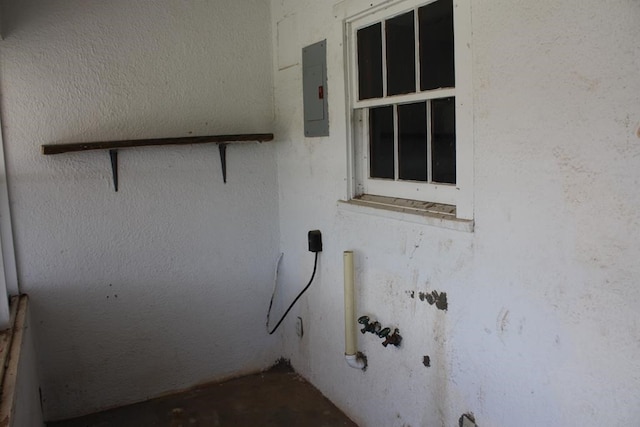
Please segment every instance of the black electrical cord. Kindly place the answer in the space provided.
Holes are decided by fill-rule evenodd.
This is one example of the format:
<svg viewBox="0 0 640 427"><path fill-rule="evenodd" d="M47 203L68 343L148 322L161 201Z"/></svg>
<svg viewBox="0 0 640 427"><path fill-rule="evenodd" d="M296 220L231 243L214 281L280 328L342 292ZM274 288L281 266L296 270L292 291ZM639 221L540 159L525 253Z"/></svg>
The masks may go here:
<svg viewBox="0 0 640 427"><path fill-rule="evenodd" d="M267 332L272 335L278 328L288 314L289 312L301 296L305 293L312 283L316 273L318 257L319 252L315 252L315 258L313 272L311 277L308 283L305 287L296 297L287 309L281 318L278 322L273 330ZM272 306L273 301L273 297L275 294L275 289L272 296L267 316L267 327L268 325L268 321Z"/></svg>

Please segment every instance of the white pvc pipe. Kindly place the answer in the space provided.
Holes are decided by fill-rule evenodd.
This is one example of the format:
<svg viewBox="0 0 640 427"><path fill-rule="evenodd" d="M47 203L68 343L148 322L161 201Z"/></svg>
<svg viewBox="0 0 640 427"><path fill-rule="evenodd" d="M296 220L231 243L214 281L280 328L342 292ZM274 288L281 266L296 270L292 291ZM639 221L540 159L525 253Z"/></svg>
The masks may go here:
<svg viewBox="0 0 640 427"><path fill-rule="evenodd" d="M344 251L344 294L345 316L345 357L349 366L359 369L364 369L366 365L365 361L357 355L356 332L355 304L354 293L354 276L353 251Z"/></svg>
<svg viewBox="0 0 640 427"><path fill-rule="evenodd" d="M353 253L352 251L344 251L344 294L345 316L345 355L356 355L356 340L355 321L354 298L354 276Z"/></svg>

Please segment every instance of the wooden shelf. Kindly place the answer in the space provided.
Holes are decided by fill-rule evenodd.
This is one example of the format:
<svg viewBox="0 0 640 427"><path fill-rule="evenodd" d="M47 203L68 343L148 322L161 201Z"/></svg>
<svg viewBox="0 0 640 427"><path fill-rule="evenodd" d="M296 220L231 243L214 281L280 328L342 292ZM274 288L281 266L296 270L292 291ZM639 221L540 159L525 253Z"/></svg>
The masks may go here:
<svg viewBox="0 0 640 427"><path fill-rule="evenodd" d="M251 142L263 142L272 141L275 136L271 133L263 134L245 134L204 136L150 139L110 141L90 142L82 143L52 144L46 144L41 146L42 155L51 155L82 151L95 150L108 150L111 164L113 180L114 190L118 192L118 149L140 147L172 145L186 145L195 144L214 143L218 144L223 178L224 183L226 183L226 148L228 144L233 144Z"/></svg>
<svg viewBox="0 0 640 427"><path fill-rule="evenodd" d="M130 148L137 147L171 145L187 145L192 144L215 143L222 144L252 142L262 142L273 141L274 135L270 133L265 134L247 134L204 136L169 138L111 141L78 143L56 144L46 144L41 146L42 154L47 155L61 154L71 152L93 150Z"/></svg>

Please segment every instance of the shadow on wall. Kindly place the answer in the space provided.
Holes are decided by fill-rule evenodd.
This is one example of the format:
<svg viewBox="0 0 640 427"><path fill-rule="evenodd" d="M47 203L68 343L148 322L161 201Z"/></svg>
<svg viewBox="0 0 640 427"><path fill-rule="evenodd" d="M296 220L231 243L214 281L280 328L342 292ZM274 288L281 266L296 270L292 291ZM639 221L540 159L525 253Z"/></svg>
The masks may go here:
<svg viewBox="0 0 640 427"><path fill-rule="evenodd" d="M237 283L158 283L153 286L143 283L106 283L40 287L33 294L34 331L37 339L39 353L48 355L39 359L43 402L46 419L81 415L115 405L137 401L196 384L252 372L266 367L275 358L276 350L263 328L265 311L268 303L268 293L257 294L249 291L234 293L224 292L229 287L238 287ZM126 394L121 388L127 383Z"/></svg>

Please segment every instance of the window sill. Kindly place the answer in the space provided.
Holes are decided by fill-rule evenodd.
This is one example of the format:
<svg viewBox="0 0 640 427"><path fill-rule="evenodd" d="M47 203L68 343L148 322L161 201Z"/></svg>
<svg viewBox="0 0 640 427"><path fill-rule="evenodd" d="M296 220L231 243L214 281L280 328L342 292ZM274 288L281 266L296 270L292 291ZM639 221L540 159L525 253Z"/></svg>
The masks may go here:
<svg viewBox="0 0 640 427"><path fill-rule="evenodd" d="M339 200L338 205L339 210L388 218L460 231L467 232L474 232L474 220L459 219L455 217L455 206L387 197L367 195L362 195L347 201Z"/></svg>

